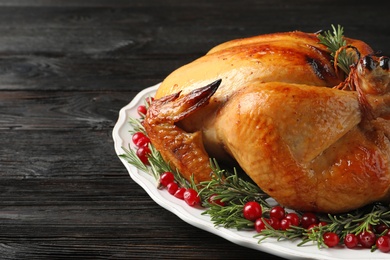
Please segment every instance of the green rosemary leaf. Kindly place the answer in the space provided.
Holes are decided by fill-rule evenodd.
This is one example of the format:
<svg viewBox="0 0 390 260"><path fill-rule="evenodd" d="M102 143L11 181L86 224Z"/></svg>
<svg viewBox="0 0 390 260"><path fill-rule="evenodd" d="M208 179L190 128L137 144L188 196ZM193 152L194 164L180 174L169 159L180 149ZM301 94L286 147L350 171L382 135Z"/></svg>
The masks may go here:
<svg viewBox="0 0 390 260"><path fill-rule="evenodd" d="M202 213L202 215L210 215L212 222L217 226L222 226L226 228L235 228L239 230L241 229L245 229L249 228L253 229L254 224L252 221L248 220L243 217L243 204L237 204L231 203L230 205L222 206L213 204Z"/></svg>
<svg viewBox="0 0 390 260"><path fill-rule="evenodd" d="M205 181L198 184L203 188L199 190L199 194L207 199L214 195L223 202L230 202L237 203L238 201L245 202L252 200L253 201L257 201L262 204L263 207L268 208L270 207L269 203L265 201L270 197L265 193L256 185L253 182L244 180L244 179L239 177L236 169L234 168L232 173L221 169L216 160L210 160L210 164L213 171L213 178L209 181Z"/></svg>
<svg viewBox="0 0 390 260"><path fill-rule="evenodd" d="M317 35L320 43L326 46L331 53L331 55L334 59L337 51L344 46L346 46L346 41L343 36L344 30L339 24L336 29L335 25L331 25L333 31L326 31L321 34ZM355 57L353 53L349 53L344 49L340 51L337 60L337 66L339 67L348 75L350 71L350 65L354 64Z"/></svg>
<svg viewBox="0 0 390 260"><path fill-rule="evenodd" d="M170 164L165 163L160 153L151 145L149 145L149 146L151 153L148 157L148 162L149 160L151 170L156 180L159 180L160 176L163 172L172 171L169 165Z"/></svg>
<svg viewBox="0 0 390 260"><path fill-rule="evenodd" d="M145 134L146 133L144 128L142 124L140 119L131 118L131 116L128 121L128 122L131 126L131 129L129 130L130 134L133 134L137 132L141 132Z"/></svg>
<svg viewBox="0 0 390 260"><path fill-rule="evenodd" d="M334 32L328 31L330 30L323 32L323 35L319 33L318 37L321 43L328 47L331 52L332 50L332 54L337 51L341 47L346 45L346 41L343 38L344 29L339 24L337 28L337 30L332 24L331 26Z"/></svg>
<svg viewBox="0 0 390 260"><path fill-rule="evenodd" d="M139 158L136 154L136 152L129 146L129 148L122 147L122 149L126 152L123 154L119 155L120 157L124 159L130 164L134 166L140 170L146 172L148 172L148 168L146 166Z"/></svg>
<svg viewBox="0 0 390 260"><path fill-rule="evenodd" d="M301 227L291 226L289 229L285 230L277 230L272 227L267 221L264 221L266 228L254 236L255 238L259 238L259 243L268 238L275 238L279 241L282 240L294 240L302 238L302 236L307 235L307 233L305 229Z"/></svg>

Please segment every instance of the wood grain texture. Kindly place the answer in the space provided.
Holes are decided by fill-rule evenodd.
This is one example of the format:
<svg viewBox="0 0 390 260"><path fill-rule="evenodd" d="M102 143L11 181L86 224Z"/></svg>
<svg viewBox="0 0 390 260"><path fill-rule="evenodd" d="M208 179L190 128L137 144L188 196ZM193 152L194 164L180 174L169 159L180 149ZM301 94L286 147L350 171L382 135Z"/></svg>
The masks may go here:
<svg viewBox="0 0 390 260"><path fill-rule="evenodd" d="M145 191L129 178L127 171L116 155L112 138L112 129L118 117L118 112L140 91L163 80L170 72L202 55L215 45L228 40L271 32L297 30L312 32L330 28L331 23L344 25L347 36L359 38L370 44L375 50L387 53L390 34L388 23L388 11L373 1L351 4L347 1L282 1L236 1L122 0L116 1L2 0L0 7L0 259L258 259L267 259L271 255L239 246L188 224L152 201Z"/></svg>

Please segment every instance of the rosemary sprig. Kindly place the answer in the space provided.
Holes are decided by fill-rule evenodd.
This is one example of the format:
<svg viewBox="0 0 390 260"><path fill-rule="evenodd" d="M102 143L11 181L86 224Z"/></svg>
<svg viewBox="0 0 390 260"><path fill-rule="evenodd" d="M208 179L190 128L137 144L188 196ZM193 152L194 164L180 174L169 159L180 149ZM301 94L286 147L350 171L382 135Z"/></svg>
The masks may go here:
<svg viewBox="0 0 390 260"><path fill-rule="evenodd" d="M307 230L301 227L293 226L286 230L277 230L273 228L270 224L265 221L264 220L264 224L265 224L267 228L263 230L259 233L253 236L256 238L259 238L258 242L260 243L264 240L271 237L277 239L277 241L284 240L295 240L300 239L304 236L302 235L307 235Z"/></svg>
<svg viewBox="0 0 390 260"><path fill-rule="evenodd" d="M259 187L252 182L240 178L236 169L234 167L233 174L223 169L221 169L217 161L214 159L209 161L213 172L212 180L199 183L200 188L199 193L203 200L203 204L206 208L202 215L209 215L213 223L217 226L222 226L226 228L234 228L239 230L248 228L253 229L255 223L244 218L243 211L244 204L249 201L258 201L261 205L264 211L269 211L270 206L266 199L271 198L259 188ZM224 203L224 207L209 201L211 196L215 196L214 198L219 200Z"/></svg>
<svg viewBox="0 0 390 260"><path fill-rule="evenodd" d="M209 215L213 223L217 226L222 226L226 228L234 228L238 230L247 229L253 229L254 223L251 221L244 218L242 213L243 211L244 203L242 202L237 203L231 202L227 205L223 206L216 204L209 204L209 207L201 215Z"/></svg>
<svg viewBox="0 0 390 260"><path fill-rule="evenodd" d="M354 54L351 52L347 52L346 49L340 49L346 46L346 41L343 36L344 30L339 24L337 28L333 25L331 25L333 31L331 32L330 30L322 32L323 33L317 35L320 43L326 46L331 53L332 58L334 59L338 51L340 51L337 57L337 66L339 67L348 75L350 71L350 65L354 64L355 58ZM334 60L331 61L334 62Z"/></svg>
<svg viewBox="0 0 390 260"><path fill-rule="evenodd" d="M122 149L126 152L123 154L121 154L118 156L124 159L130 164L134 166L140 170L145 172L149 172L149 170L147 166L142 162L130 145L129 144L128 148L122 147Z"/></svg>
<svg viewBox="0 0 390 260"><path fill-rule="evenodd" d="M323 237L326 232L334 232L339 236L341 241L345 238L347 234L353 234L357 235L364 231L370 231L374 227L380 224L384 224L390 227L390 211L388 206L377 203L354 211L342 214L331 214L320 216L320 220L326 222L326 225L320 225L313 227L310 229L305 229L301 227L292 226L286 230L275 230L266 222L265 222L268 228L253 236L259 238L259 242L271 237L280 240L295 240L299 239L302 241L297 244L297 246L301 246L307 244L308 242L312 242L316 243L318 248L327 247L324 242L324 238ZM378 234L379 237L382 234Z"/></svg>
<svg viewBox="0 0 390 260"><path fill-rule="evenodd" d="M345 214L333 215L328 215L330 222L339 225L340 229L340 234L342 238L349 233L358 234L364 231L369 231L371 227L374 227L382 223L389 227L390 225L390 210L388 206L380 203L375 203L364 208L353 211Z"/></svg>
<svg viewBox="0 0 390 260"><path fill-rule="evenodd" d="M144 128L142 124L140 119L138 119L130 117L128 122L131 126L131 127L129 131L130 134L133 134L137 132L141 132L145 134L146 133Z"/></svg>
<svg viewBox="0 0 390 260"><path fill-rule="evenodd" d="M206 202L212 195L218 194L215 198L220 200L225 203L228 202L246 202L251 200L260 202L263 207L269 208L270 206L266 200L270 197L265 193L256 185L253 182L247 181L239 177L236 168L233 169L233 174L225 170L221 169L217 161L214 159L210 160L210 164L213 171L213 178L209 181L200 182L199 186L204 187L198 192L201 196L206 198Z"/></svg>

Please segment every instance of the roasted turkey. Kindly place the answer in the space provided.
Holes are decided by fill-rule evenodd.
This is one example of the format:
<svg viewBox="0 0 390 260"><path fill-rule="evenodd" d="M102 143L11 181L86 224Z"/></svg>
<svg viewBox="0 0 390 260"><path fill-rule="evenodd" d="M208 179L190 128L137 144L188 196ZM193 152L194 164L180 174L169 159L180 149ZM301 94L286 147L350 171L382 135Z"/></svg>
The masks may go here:
<svg viewBox="0 0 390 260"><path fill-rule="evenodd" d="M358 56L348 76L335 68L330 51L318 39L317 34L295 31L263 35L230 41L214 47L205 55L171 73L160 85L144 121L144 127L153 145L172 166L176 168L189 180L192 176L197 183L211 178L210 157L226 162L235 161L259 187L283 206L296 210L333 213L340 213L355 209L376 201L387 201L390 197L390 85L389 58L375 56L372 48L365 43L355 39L345 38L348 45Z"/></svg>

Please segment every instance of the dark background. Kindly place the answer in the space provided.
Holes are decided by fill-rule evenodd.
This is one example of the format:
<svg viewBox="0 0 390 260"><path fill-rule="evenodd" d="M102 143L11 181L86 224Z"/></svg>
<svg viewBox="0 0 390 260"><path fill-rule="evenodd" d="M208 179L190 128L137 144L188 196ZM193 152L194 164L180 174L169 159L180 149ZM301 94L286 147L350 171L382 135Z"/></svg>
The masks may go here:
<svg viewBox="0 0 390 260"><path fill-rule="evenodd" d="M377 52L389 53L390 32L388 8L375 1L336 1L332 0L264 1L222 1L144 0L122 1L33 1L0 1L0 259L56 259L60 258L85 259L132 259L136 258L161 259L263 259L270 255L236 245L219 237L189 225L173 214L157 205L129 176L124 166L115 154L112 133L119 111L140 91L163 80L171 71L200 56L215 45L232 39L274 32L296 30L315 32L339 24L345 28L345 35L367 41Z"/></svg>

